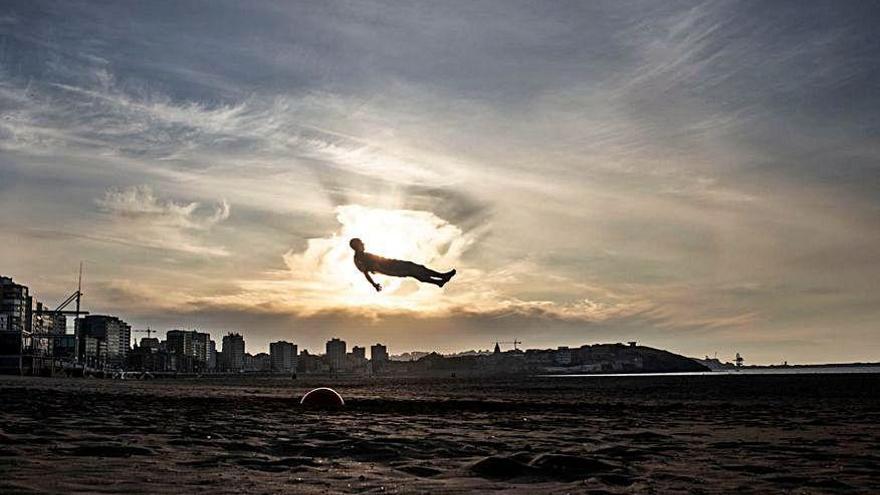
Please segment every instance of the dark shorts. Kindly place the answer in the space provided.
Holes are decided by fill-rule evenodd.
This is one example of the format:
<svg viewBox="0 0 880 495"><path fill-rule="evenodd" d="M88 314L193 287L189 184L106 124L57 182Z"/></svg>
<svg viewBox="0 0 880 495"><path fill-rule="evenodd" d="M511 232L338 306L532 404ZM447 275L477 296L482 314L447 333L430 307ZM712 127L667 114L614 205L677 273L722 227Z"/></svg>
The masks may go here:
<svg viewBox="0 0 880 495"><path fill-rule="evenodd" d="M378 272L388 275L401 277L412 276L426 269L421 265L412 262L399 260L389 260L376 267Z"/></svg>

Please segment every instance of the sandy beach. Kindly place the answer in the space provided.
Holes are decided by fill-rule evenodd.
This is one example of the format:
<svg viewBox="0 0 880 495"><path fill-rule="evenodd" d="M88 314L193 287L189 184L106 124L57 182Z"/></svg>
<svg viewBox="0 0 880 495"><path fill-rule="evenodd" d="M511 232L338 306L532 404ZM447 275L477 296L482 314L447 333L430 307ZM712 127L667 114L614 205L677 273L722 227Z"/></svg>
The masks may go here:
<svg viewBox="0 0 880 495"><path fill-rule="evenodd" d="M772 375L546 378L496 380L416 379L332 380L265 378L133 381L0 377L0 493L462 493L495 491L523 493L879 493L880 484L880 374L817 375ZM302 411L297 402L304 392L315 386L334 386L348 401L346 408L336 412Z"/></svg>

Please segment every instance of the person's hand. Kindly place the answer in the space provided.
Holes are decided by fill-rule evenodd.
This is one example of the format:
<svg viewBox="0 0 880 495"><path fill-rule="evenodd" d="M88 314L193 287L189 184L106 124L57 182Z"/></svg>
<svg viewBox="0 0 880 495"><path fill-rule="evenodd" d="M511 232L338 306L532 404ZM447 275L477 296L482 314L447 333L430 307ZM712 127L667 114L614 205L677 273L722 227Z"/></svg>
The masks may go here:
<svg viewBox="0 0 880 495"><path fill-rule="evenodd" d="M373 286L377 292L381 292L382 288L380 284L379 283L375 283Z"/></svg>

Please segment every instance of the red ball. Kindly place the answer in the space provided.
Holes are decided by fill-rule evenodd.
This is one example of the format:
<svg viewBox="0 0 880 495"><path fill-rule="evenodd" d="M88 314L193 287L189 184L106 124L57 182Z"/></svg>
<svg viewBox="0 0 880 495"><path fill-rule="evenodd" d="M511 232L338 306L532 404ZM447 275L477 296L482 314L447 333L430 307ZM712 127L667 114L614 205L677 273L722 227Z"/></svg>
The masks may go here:
<svg viewBox="0 0 880 495"><path fill-rule="evenodd" d="M337 392L332 389L324 387L311 390L302 397L300 404L305 407L327 409L343 407L345 403L343 399Z"/></svg>

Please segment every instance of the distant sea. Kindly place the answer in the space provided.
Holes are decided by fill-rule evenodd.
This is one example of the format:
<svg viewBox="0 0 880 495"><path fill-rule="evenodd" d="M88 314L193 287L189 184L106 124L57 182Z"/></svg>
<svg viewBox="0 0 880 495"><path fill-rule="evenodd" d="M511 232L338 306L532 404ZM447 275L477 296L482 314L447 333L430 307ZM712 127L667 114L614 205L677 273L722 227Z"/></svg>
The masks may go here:
<svg viewBox="0 0 880 495"><path fill-rule="evenodd" d="M795 366L764 368L744 368L737 370L724 370L701 372L642 373L623 373L605 374L601 373L587 374L549 374L540 376L565 378L570 377L594 377L599 378L603 377L654 376L722 376L743 374L754 375L806 374L843 374L866 373L880 373L880 365L850 366L805 366L801 367Z"/></svg>

